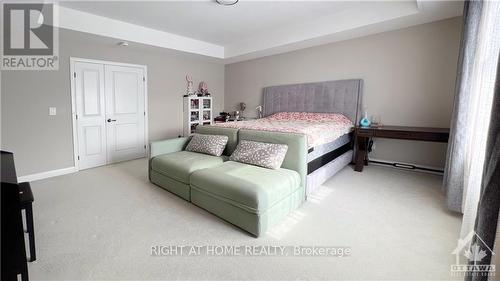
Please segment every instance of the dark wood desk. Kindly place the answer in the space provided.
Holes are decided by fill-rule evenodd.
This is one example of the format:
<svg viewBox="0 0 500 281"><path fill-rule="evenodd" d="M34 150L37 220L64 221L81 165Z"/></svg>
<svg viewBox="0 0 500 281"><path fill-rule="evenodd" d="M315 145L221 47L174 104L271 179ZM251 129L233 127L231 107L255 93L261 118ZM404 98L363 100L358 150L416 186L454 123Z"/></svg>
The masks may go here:
<svg viewBox="0 0 500 281"><path fill-rule="evenodd" d="M440 142L444 143L448 142L449 134L449 128L412 127L398 126L383 126L381 127L370 127L366 128L360 127L355 127L355 134L357 146L355 165L355 171L362 172L364 165L368 165L368 145L370 138L384 138L408 140L426 141L435 142Z"/></svg>

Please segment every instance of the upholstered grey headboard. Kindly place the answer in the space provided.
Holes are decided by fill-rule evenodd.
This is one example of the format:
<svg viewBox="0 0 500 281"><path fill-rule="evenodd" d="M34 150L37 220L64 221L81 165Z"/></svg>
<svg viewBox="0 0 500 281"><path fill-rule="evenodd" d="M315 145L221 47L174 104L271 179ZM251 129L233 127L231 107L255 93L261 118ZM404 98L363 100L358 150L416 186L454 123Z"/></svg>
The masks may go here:
<svg viewBox="0 0 500 281"><path fill-rule="evenodd" d="M342 113L356 124L359 120L361 115L361 107L363 83L363 79L351 79L349 80L341 80L320 82L288 85L274 86L264 88L264 117L279 112L311 112L334 113Z"/></svg>

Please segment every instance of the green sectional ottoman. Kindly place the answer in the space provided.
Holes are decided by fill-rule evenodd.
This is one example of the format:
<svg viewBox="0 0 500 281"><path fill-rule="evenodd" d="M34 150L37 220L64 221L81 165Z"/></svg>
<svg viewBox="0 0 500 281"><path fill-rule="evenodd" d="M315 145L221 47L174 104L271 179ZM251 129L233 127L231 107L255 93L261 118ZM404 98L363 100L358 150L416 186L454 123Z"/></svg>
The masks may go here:
<svg viewBox="0 0 500 281"><path fill-rule="evenodd" d="M222 164L225 158L187 151L180 151L172 153L160 155L151 159L151 166L150 177L151 181L161 186L175 194L189 201L190 199L190 194L189 179L192 173L197 170L213 167Z"/></svg>
<svg viewBox="0 0 500 281"><path fill-rule="evenodd" d="M190 175L196 170L214 167L223 163L234 150L238 140L238 130L230 128L221 128L210 126L199 126L196 132L201 134L224 135L228 136L228 143L223 155L219 157L184 150L191 138L189 137L178 138L154 142L150 143L149 168L149 178L151 182L181 197L186 200L190 201Z"/></svg>
<svg viewBox="0 0 500 281"><path fill-rule="evenodd" d="M191 202L204 209L257 236L264 232L268 227L278 222L301 204L303 196L303 191L300 187L301 180L299 174L295 171L281 168L276 170L259 167L231 161L228 161L215 167L195 171L191 176Z"/></svg>

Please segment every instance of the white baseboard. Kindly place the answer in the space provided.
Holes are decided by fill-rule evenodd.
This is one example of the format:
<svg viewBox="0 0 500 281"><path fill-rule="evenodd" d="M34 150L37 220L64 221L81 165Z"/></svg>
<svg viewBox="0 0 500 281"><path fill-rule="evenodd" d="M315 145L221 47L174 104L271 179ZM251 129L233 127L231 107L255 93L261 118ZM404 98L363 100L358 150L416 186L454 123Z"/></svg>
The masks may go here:
<svg viewBox="0 0 500 281"><path fill-rule="evenodd" d="M73 173L78 171L76 167L67 167L69 168L65 168L44 172L28 175L18 177L18 182L30 182L34 181L48 178L67 174Z"/></svg>
<svg viewBox="0 0 500 281"><path fill-rule="evenodd" d="M440 171L445 169L442 167L431 166L425 165L416 164L403 162L391 160L382 159L374 158L369 158L369 160L378 161L382 162L393 163L397 162L397 163L409 165L419 167ZM435 171L419 170L415 170L415 171L433 174L442 175L444 173ZM378 165L388 167L387 165L375 163L369 163L373 165ZM406 170L408 170L408 169L393 167L391 165L391 168Z"/></svg>

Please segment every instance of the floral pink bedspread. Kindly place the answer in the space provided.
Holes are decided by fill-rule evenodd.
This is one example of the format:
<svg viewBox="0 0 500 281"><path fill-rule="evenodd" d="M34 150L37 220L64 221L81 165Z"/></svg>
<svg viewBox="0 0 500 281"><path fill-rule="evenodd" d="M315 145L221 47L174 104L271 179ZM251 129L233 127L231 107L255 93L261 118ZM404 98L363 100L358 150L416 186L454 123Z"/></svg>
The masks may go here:
<svg viewBox="0 0 500 281"><path fill-rule="evenodd" d="M330 142L351 131L353 127L353 123L344 115L335 113L318 113L296 112L280 112L264 118L255 120L221 123L217 123L216 126L232 128L291 133L306 134L309 148Z"/></svg>

